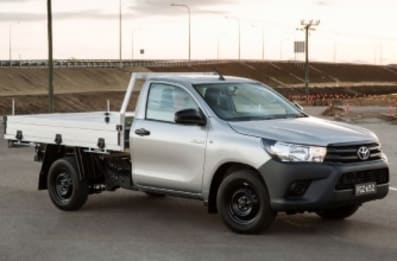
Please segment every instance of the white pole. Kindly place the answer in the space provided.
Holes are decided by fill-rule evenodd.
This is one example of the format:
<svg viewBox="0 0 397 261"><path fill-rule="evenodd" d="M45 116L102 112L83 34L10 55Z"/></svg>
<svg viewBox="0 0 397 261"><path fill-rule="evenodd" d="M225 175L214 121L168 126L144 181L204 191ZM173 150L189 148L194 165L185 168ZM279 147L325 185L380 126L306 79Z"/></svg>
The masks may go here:
<svg viewBox="0 0 397 261"><path fill-rule="evenodd" d="M9 27L9 57L10 65L11 67L12 55L12 24L10 24Z"/></svg>
<svg viewBox="0 0 397 261"><path fill-rule="evenodd" d="M181 4L171 3L170 6L175 7L182 7L186 8L188 15L188 60L190 63L191 59L191 11L190 6L189 6L185 4Z"/></svg>
<svg viewBox="0 0 397 261"><path fill-rule="evenodd" d="M240 62L241 59L241 21L238 17L237 22L238 20L238 58Z"/></svg>
<svg viewBox="0 0 397 261"><path fill-rule="evenodd" d="M232 19L236 21L238 26L238 59L240 62L241 58L241 19L239 17L229 16L225 16L226 19Z"/></svg>
<svg viewBox="0 0 397 261"><path fill-rule="evenodd" d="M132 46L131 44L132 48L132 52L131 57L133 61L134 59L134 29L132 32Z"/></svg>
<svg viewBox="0 0 397 261"><path fill-rule="evenodd" d="M220 57L220 38L218 35L217 44L217 58L219 61Z"/></svg>
<svg viewBox="0 0 397 261"><path fill-rule="evenodd" d="M265 60L265 56L264 52L265 54L265 49L264 45L265 39L264 40L265 36L265 31L264 33L265 29L265 27L262 23L262 29L261 27L262 33L262 60Z"/></svg>
<svg viewBox="0 0 397 261"><path fill-rule="evenodd" d="M13 98L12 101L12 115L15 115L15 98Z"/></svg>
<svg viewBox="0 0 397 261"><path fill-rule="evenodd" d="M107 99L107 112L110 112L110 101L111 100Z"/></svg>
<svg viewBox="0 0 397 261"><path fill-rule="evenodd" d="M119 0L119 56L120 68L123 68L122 57L122 0Z"/></svg>
<svg viewBox="0 0 397 261"><path fill-rule="evenodd" d="M188 26L189 34L188 38L189 37L188 42L189 48L188 46L189 50L188 57L189 63L191 60L191 11L190 7L186 5L186 7L188 11Z"/></svg>

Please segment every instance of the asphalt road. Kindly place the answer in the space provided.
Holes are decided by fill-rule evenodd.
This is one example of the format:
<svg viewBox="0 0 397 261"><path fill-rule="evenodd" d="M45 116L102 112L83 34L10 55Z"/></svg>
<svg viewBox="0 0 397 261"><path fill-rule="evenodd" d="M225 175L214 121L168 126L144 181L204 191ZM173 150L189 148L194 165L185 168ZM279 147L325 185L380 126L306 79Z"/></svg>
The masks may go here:
<svg viewBox="0 0 397 261"><path fill-rule="evenodd" d="M365 204L354 216L343 222L324 221L313 214L305 214L293 216L279 215L272 227L264 235L250 236L238 235L231 232L224 226L218 215L208 215L201 202L168 197L156 199L150 198L143 194L119 190L113 193L109 192L91 196L87 204L81 211L72 213L61 212L52 206L46 191L36 191L39 164L32 161L33 150L29 148L17 149L8 149L5 142L1 137L0 142L0 260L186 260L354 260L397 260L397 191L391 191L386 199ZM376 121L359 124L376 131L382 141L391 162L392 176L391 185L397 188L397 126Z"/></svg>

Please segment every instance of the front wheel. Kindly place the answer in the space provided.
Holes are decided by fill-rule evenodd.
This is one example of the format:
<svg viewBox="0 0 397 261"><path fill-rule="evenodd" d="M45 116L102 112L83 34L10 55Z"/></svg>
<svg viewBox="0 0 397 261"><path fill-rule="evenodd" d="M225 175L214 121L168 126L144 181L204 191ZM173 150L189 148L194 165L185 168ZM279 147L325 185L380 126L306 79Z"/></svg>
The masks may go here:
<svg viewBox="0 0 397 261"><path fill-rule="evenodd" d="M84 205L87 200L88 196L88 186L86 181L80 179L76 169L76 165L73 157L68 157L57 160L51 166L48 174L47 181L49 195L51 199L55 206L62 210L69 211L78 210Z"/></svg>
<svg viewBox="0 0 397 261"><path fill-rule="evenodd" d="M240 170L232 173L223 180L219 188L217 195L217 207L222 217L225 224L232 230L238 233L244 233L251 234L260 233L271 225L275 217L275 212L272 210L268 193L266 186L258 176L256 173L250 170Z"/></svg>
<svg viewBox="0 0 397 261"><path fill-rule="evenodd" d="M351 216L359 209L360 205L353 204L355 205L350 205L341 207L324 210L318 211L316 212L317 214L318 215L324 219L335 220L342 220Z"/></svg>

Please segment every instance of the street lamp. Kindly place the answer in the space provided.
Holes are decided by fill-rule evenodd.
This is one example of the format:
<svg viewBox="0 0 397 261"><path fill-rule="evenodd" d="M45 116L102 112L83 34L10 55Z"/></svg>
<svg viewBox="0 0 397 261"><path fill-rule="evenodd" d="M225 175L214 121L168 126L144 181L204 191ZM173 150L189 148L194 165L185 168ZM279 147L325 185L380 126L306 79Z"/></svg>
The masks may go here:
<svg viewBox="0 0 397 261"><path fill-rule="evenodd" d="M12 24L10 24L9 27L9 59L10 65L11 67L12 55Z"/></svg>
<svg viewBox="0 0 397 261"><path fill-rule="evenodd" d="M265 52L264 41L265 43L264 38L265 33L264 35L265 26L263 22L261 24L260 22L259 30L261 30L261 57L263 61L265 59L264 54ZM257 26L255 25L251 25L256 28Z"/></svg>
<svg viewBox="0 0 397 261"><path fill-rule="evenodd" d="M301 28L297 28L297 30L304 31L305 31L305 92L307 96L309 93L309 31L314 31L315 29L314 27L318 26L320 24L320 20L301 20Z"/></svg>
<svg viewBox="0 0 397 261"><path fill-rule="evenodd" d="M47 15L48 35L48 86L49 106L49 112L54 112L55 108L54 96L53 79L53 46L52 25L52 4L51 0L47 0Z"/></svg>
<svg viewBox="0 0 397 261"><path fill-rule="evenodd" d="M221 47L221 38L226 35L224 32L222 32L218 34L217 39L217 51L216 49L217 54L217 58L218 60L220 59L221 49L220 51Z"/></svg>
<svg viewBox="0 0 397 261"><path fill-rule="evenodd" d="M131 43L131 49L132 47L131 51L132 53L131 57L133 61L134 60L135 46L135 32L141 29L142 28L136 28L132 30L132 35L131 33L132 38Z"/></svg>
<svg viewBox="0 0 397 261"><path fill-rule="evenodd" d="M265 27L263 23L262 25L262 29L261 27L262 33L261 31L262 35L262 43L261 41L262 49L262 60L265 60L265 53L264 55L265 51L264 42L265 42L264 37L265 34L264 33Z"/></svg>
<svg viewBox="0 0 397 261"><path fill-rule="evenodd" d="M131 59L134 60L134 36L135 30L133 30L132 33L131 48L132 48L131 51Z"/></svg>
<svg viewBox="0 0 397 261"><path fill-rule="evenodd" d="M221 59L220 58L220 36L218 36L217 39L217 60Z"/></svg>
<svg viewBox="0 0 397 261"><path fill-rule="evenodd" d="M284 37L280 39L279 48L280 48L279 53L279 57L280 61L283 60L283 59L285 55L284 56L284 51L285 41L290 41L291 39L287 36L285 37L284 35Z"/></svg>
<svg viewBox="0 0 397 261"><path fill-rule="evenodd" d="M119 56L120 68L124 67L123 66L122 59L122 0L119 0Z"/></svg>
<svg viewBox="0 0 397 261"><path fill-rule="evenodd" d="M181 7L186 8L186 9L188 13L188 57L189 63L191 60L191 10L189 6L184 4L181 4L171 3L170 6L175 7Z"/></svg>
<svg viewBox="0 0 397 261"><path fill-rule="evenodd" d="M225 16L226 19L231 19L237 21L238 27L238 60L241 60L241 22L240 18L237 17Z"/></svg>
<svg viewBox="0 0 397 261"><path fill-rule="evenodd" d="M10 23L9 26L9 59L10 65L11 67L12 55L13 50L12 45L12 34L13 36L12 31L14 23ZM21 22L17 21L15 24L19 24Z"/></svg>

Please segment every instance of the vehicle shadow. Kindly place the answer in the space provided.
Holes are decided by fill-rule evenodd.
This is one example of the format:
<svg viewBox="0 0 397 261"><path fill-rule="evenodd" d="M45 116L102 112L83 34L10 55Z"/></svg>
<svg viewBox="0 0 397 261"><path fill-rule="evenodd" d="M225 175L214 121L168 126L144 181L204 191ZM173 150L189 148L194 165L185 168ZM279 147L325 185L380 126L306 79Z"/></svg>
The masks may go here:
<svg viewBox="0 0 397 261"><path fill-rule="evenodd" d="M97 219L114 219L126 226L147 225L155 227L160 230L170 230L188 233L206 233L207 236L212 234L215 235L221 233L235 235L224 226L219 215L209 215L205 206L199 201L169 197L157 198L150 197L143 193L130 192L117 193L91 197L88 203L81 211L86 215L95 215ZM276 218L274 223L266 232L258 236L285 235L292 235L307 236L319 234L331 234L335 236L343 236L355 230L362 230L363 226L368 233L379 231L379 229L387 231L388 227L382 224L363 220L361 216L357 218L354 216L350 219L342 221L332 221L324 220L314 214L308 214L288 215L280 213Z"/></svg>

